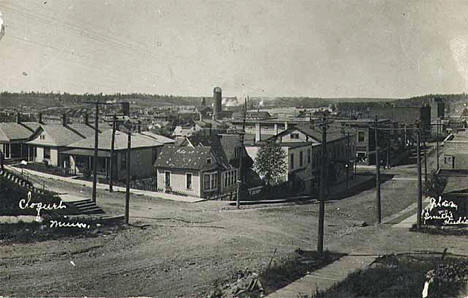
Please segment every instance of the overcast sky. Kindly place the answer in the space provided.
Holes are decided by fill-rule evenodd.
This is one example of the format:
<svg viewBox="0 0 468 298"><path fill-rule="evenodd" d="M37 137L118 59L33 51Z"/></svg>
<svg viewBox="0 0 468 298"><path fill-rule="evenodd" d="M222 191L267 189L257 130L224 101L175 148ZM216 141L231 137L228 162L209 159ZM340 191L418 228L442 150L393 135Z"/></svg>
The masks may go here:
<svg viewBox="0 0 468 298"><path fill-rule="evenodd" d="M195 0L166 1L144 0L27 0L0 0L0 10L5 26L5 33L0 42L0 90L21 91L58 91L74 93L102 93L129 92L186 95L206 95L211 93L214 86L222 87L226 96L302 96L325 97L406 97L431 93L455 93L466 92L468 88L468 1L373 1L247 0L217 1Z"/></svg>

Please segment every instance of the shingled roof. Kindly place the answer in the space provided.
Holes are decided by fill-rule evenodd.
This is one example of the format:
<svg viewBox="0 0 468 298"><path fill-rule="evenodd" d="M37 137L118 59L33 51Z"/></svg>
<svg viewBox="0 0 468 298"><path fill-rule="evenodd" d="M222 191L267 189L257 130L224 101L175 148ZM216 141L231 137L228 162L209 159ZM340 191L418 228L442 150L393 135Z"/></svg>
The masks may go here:
<svg viewBox="0 0 468 298"><path fill-rule="evenodd" d="M322 138L322 134L320 130L318 129L313 128L309 125L298 125L291 128L289 129L281 132L277 135L271 137L270 139L273 139L279 136L283 136L288 134L292 132L293 131L297 130L303 133L317 142L321 143ZM345 136L339 132L335 131L328 131L327 134L327 143L335 141L340 139L345 138Z"/></svg>
<svg viewBox="0 0 468 298"><path fill-rule="evenodd" d="M156 168L173 169L209 170L215 169L218 165L215 159L213 159L212 153L210 147L196 146L197 147L185 146L182 147L178 146L167 145L164 146L157 159L154 165ZM210 163L207 161L210 160Z"/></svg>
<svg viewBox="0 0 468 298"><path fill-rule="evenodd" d="M133 133L131 140L131 149L137 148L154 147L161 146L168 142L173 140L160 136L162 138L157 139L156 135L145 135L138 133ZM112 134L112 128L104 131L99 135L98 144L98 150L111 150ZM120 131L116 131L115 135L114 146L114 150L122 150L127 149L128 145L128 134L124 132ZM93 149L95 143L93 135L88 137L77 141L66 146L72 148Z"/></svg>
<svg viewBox="0 0 468 298"><path fill-rule="evenodd" d="M27 143L35 145L52 146L65 146L82 139L94 135L95 131L93 127L85 124L69 124L65 126L60 124L49 124L45 125L41 125L39 129L36 131L35 135L36 137L31 141ZM46 140L42 140L38 137L43 130L51 139Z"/></svg>
<svg viewBox="0 0 468 298"><path fill-rule="evenodd" d="M27 140L32 137L37 128L41 125L36 122L24 122L20 123L12 122L0 122L0 142L9 142L17 140Z"/></svg>

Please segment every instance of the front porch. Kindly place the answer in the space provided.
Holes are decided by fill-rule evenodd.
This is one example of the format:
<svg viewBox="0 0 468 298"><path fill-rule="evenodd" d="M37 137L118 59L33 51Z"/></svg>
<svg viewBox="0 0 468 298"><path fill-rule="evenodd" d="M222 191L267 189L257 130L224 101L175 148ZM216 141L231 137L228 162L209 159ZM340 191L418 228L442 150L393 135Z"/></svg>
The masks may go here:
<svg viewBox="0 0 468 298"><path fill-rule="evenodd" d="M4 154L4 158L7 160L14 160L19 161L23 160L28 161L33 161L35 157L35 151L33 146L25 143L23 142L10 142L8 143L4 143L0 144L0 149Z"/></svg>
<svg viewBox="0 0 468 298"><path fill-rule="evenodd" d="M60 153L60 167L65 169L77 176L81 176L88 178L92 176L94 168L94 150L82 149L71 149ZM110 178L111 162L110 152L99 149L98 153L96 171L98 177L108 179ZM113 177L117 178L118 169L117 168L117 159L115 155L112 161L112 167Z"/></svg>

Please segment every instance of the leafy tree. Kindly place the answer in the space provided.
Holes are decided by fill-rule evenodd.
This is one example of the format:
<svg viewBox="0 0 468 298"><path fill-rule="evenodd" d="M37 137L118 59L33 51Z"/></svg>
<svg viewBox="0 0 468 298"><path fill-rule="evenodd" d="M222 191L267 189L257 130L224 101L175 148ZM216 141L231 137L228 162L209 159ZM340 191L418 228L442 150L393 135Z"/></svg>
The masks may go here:
<svg viewBox="0 0 468 298"><path fill-rule="evenodd" d="M280 177L283 176L286 170L286 153L282 149L277 143L273 141L269 141L261 146L258 152L257 157L255 163L255 167L259 174L265 178L267 185L271 185L272 182L277 182Z"/></svg>
<svg viewBox="0 0 468 298"><path fill-rule="evenodd" d="M442 195L445 188L447 184L447 179L437 174L436 171L432 171L430 175L428 177L426 183L425 181L424 190L424 194L427 196L434 197L432 198L437 198Z"/></svg>

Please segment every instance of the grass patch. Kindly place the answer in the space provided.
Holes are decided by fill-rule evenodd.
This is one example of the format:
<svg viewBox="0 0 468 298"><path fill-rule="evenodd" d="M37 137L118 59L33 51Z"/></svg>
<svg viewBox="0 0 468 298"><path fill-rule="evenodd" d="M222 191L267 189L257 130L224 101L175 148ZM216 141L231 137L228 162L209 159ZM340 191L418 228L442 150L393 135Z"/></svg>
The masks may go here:
<svg viewBox="0 0 468 298"><path fill-rule="evenodd" d="M416 255L405 254L407 255L390 255L381 257L369 268L365 270L360 270L351 274L343 281L326 291L317 293L315 297L321 298L352 297L421 297L426 277L430 275L434 278L429 290L429 297L456 297L464 285L464 281L468 276L468 259L452 256L447 257L442 259L440 256Z"/></svg>
<svg viewBox="0 0 468 298"><path fill-rule="evenodd" d="M432 234L441 235L467 236L468 236L468 227L467 225L461 226L438 226L426 225L422 225L420 229L417 229L417 226L414 224L410 229L410 231L415 232Z"/></svg>
<svg viewBox="0 0 468 298"><path fill-rule="evenodd" d="M88 225L84 228L76 227L51 227L49 222L55 218L49 218L41 222L23 223L25 222L0 224L0 245L15 243L27 243L59 239L73 237L73 238L92 237L96 237L105 234L109 234L120 231L126 227L118 222L102 222L97 219L73 219L60 217L60 218L55 219L64 223L74 223L78 222Z"/></svg>

